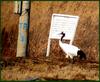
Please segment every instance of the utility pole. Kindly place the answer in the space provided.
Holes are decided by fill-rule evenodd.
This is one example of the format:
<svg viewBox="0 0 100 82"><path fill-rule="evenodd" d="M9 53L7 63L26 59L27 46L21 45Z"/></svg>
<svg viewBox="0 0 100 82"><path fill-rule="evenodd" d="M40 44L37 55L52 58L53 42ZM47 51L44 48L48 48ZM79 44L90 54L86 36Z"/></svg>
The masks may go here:
<svg viewBox="0 0 100 82"><path fill-rule="evenodd" d="M19 31L18 29L18 35L17 48L17 53L16 57L25 57L27 53L28 37L29 32L29 28L30 22L29 23L30 17L30 1L23 1L22 5L22 9L19 20L19 29L18 27Z"/></svg>

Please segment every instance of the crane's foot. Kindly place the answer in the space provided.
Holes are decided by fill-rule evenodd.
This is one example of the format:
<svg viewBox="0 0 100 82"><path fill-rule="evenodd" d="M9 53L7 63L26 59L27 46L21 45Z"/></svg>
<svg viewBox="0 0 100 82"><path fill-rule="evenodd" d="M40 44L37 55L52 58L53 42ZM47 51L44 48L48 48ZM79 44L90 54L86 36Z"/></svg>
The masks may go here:
<svg viewBox="0 0 100 82"><path fill-rule="evenodd" d="M75 58L71 59L68 61L72 64L76 63L75 62Z"/></svg>

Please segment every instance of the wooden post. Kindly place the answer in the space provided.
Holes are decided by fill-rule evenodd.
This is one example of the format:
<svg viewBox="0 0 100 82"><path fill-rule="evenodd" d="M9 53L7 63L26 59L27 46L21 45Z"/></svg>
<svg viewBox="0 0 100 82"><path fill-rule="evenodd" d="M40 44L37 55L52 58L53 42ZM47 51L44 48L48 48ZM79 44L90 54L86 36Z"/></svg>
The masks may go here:
<svg viewBox="0 0 100 82"><path fill-rule="evenodd" d="M18 38L17 49L17 53L16 57L25 57L26 56L27 48L28 43L27 45L28 39L29 27L30 13L30 1L23 1L22 6L22 11L19 21L19 25Z"/></svg>

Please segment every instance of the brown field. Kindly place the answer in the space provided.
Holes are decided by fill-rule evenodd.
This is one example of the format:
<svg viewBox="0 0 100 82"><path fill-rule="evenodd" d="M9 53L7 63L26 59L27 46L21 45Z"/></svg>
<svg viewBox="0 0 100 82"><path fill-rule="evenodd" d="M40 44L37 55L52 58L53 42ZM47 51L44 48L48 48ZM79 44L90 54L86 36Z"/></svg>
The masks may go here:
<svg viewBox="0 0 100 82"><path fill-rule="evenodd" d="M48 80L52 79L55 80L59 79L74 80L99 80L99 52L98 47L99 41L98 37L99 37L98 33L99 25L99 1L56 1L32 1L31 4L30 21L29 38L28 53L26 58L16 58L17 41L18 31L19 16L13 13L14 5L12 1L2 1L1 6L1 11L2 39L2 61L0 62L2 66L1 75L1 79L4 80L32 80L36 78L38 78L44 80ZM51 17L53 13L67 14L72 15L78 15L80 18L77 29L75 37L74 42L73 44L77 46L83 50L87 55L87 60L85 61L76 60L75 64L70 63L67 59L65 59L64 53L60 48L58 44L58 40L52 40L50 56L47 58L45 57L46 53L48 38L51 20Z"/></svg>

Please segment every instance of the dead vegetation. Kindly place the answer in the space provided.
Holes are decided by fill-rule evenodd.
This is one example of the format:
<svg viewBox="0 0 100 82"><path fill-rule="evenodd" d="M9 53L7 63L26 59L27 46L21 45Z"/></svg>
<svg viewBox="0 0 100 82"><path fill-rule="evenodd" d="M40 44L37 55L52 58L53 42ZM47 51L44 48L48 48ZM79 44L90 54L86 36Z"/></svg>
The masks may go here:
<svg viewBox="0 0 100 82"><path fill-rule="evenodd" d="M31 5L31 9L30 16L31 16L30 21L29 37L28 54L28 58L29 58L31 62L25 63L22 59L20 60L16 59L17 39L18 33L18 28L19 16L14 14L13 11L14 5L12 1L2 1L1 6L1 14L2 34L2 58L5 63L6 68L3 68L2 71L2 79L9 80L22 80L26 79L26 77L36 76L41 77L41 76L47 78L54 77L57 79L69 79L78 80L76 79L85 80L98 80L98 66L99 60L98 43L99 45L98 39L99 15L99 2L97 1L56 1L32 1ZM60 48L57 40L52 40L50 56L49 57L47 61L46 58L45 58L47 46L49 32L51 20L51 17L53 13L67 14L74 15L78 15L80 18L78 25L76 34L75 39L73 44L79 47L83 50L84 50L87 55L87 61L89 61L82 64L82 63L83 62L79 63L76 62L75 64L65 63L67 60L65 59L63 51ZM19 66L20 63L23 66ZM27 60L28 59L24 60L27 61ZM33 62L31 60L32 58ZM12 63L10 62L13 62L13 65ZM20 77L19 75L20 73Z"/></svg>
<svg viewBox="0 0 100 82"><path fill-rule="evenodd" d="M64 79L69 80L99 80L98 77L99 74L97 70L99 70L98 65L99 64L93 63L83 63L85 62L81 63L77 62L74 64L69 63L67 62L66 64L62 62L59 62L59 64L52 63L52 61L49 61L49 63L46 61L41 63L41 62L36 63L29 59L25 59L24 63L22 62L18 63L16 62L14 66L9 66L5 68L3 68L2 72L1 70L2 77L0 78L7 80L36 80L34 79L41 80L66 80Z"/></svg>

